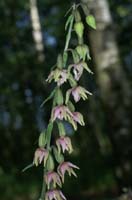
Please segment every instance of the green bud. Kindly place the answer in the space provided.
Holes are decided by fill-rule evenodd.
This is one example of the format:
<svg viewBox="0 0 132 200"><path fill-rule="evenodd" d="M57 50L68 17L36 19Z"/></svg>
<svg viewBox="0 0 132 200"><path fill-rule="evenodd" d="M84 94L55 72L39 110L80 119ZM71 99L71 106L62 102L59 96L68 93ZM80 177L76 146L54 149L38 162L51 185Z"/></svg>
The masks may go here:
<svg viewBox="0 0 132 200"><path fill-rule="evenodd" d="M74 25L74 29L76 33L78 36L78 37L82 38L83 36L84 30L84 26L82 22L76 22Z"/></svg>
<svg viewBox="0 0 132 200"><path fill-rule="evenodd" d="M96 23L95 19L93 15L88 15L86 18L86 22L91 28L96 29Z"/></svg>

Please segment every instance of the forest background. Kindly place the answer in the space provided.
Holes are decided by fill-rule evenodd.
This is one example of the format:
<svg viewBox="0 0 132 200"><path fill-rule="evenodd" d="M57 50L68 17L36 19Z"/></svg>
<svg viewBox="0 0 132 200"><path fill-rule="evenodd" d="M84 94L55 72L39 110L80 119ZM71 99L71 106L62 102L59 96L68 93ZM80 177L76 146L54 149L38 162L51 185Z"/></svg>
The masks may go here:
<svg viewBox="0 0 132 200"><path fill-rule="evenodd" d="M41 170L32 168L22 174L22 169L32 162L34 151L37 145L37 139L40 132L46 127L49 118L51 102L49 102L42 109L40 106L43 101L50 93L52 89L45 81L50 70L56 61L57 54L64 48L65 33L64 29L66 18L64 17L66 12L73 3L69 0L65 1L59 0L37 0L22 0L1 0L0 3L0 136L0 147L1 151L0 168L0 200L34 200L38 197L41 187L42 176ZM71 159L82 169L78 173L78 179L67 178L64 190L69 199L106 198L117 197L122 193L124 188L131 188L132 182L132 131L132 89L131 91L132 82L132 0L81 0L89 7L89 12L95 16L97 27L96 31L86 27L85 36L85 43L87 43L90 49L92 60L90 67L94 72L94 76L89 76L85 75L82 81L86 88L92 92L93 96L87 101L78 105L85 117L86 125L83 129L81 126L75 135L69 127L69 133L73 139L75 151ZM34 6L39 14L37 29L34 24L33 10ZM72 45L75 42L73 37Z"/></svg>

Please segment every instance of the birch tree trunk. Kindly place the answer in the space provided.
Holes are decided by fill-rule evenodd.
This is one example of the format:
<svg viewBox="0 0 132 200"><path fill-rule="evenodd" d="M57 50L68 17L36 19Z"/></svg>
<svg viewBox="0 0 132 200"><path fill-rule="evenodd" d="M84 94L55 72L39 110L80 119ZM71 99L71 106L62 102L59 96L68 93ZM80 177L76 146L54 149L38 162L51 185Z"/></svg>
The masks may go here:
<svg viewBox="0 0 132 200"><path fill-rule="evenodd" d="M44 61L44 48L43 39L41 27L40 21L39 14L37 6L37 0L30 0L30 14L32 25L32 29L33 37L35 42L35 46L38 53L38 57L39 61Z"/></svg>
<svg viewBox="0 0 132 200"><path fill-rule="evenodd" d="M109 136L112 146L115 163L115 168L116 176L121 185L121 186L127 183L131 183L130 170L130 164L126 157L125 153L126 149L125 149L128 144L130 145L129 141L130 137L130 123L128 114L127 110L130 104L129 90L129 86L123 71L120 60L119 55L119 51L116 43L114 27L113 22L107 0L80 0L83 4L83 9L86 15L92 13L95 17L97 25L97 30L95 31L90 29L89 34L90 47L91 47L93 59L95 63L95 70L97 78L97 81L99 88L102 100L105 107L107 128L107 132ZM124 146L124 141L128 142Z"/></svg>

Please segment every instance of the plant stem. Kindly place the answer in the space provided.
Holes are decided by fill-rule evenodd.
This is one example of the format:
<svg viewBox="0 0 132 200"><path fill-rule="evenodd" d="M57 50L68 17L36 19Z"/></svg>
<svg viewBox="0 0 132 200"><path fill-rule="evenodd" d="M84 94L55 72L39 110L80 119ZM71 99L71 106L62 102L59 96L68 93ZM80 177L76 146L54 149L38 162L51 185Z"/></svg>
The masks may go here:
<svg viewBox="0 0 132 200"><path fill-rule="evenodd" d="M40 200L44 200L45 198L45 192L46 188L45 185L46 187L44 178L45 172L45 167L43 170L43 181L42 188L41 195L39 199Z"/></svg>

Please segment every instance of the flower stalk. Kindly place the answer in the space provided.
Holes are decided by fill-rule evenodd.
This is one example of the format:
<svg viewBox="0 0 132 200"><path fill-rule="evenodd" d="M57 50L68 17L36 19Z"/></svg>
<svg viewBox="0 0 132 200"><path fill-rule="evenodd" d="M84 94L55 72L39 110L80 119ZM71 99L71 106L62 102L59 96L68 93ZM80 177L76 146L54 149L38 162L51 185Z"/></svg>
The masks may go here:
<svg viewBox="0 0 132 200"><path fill-rule="evenodd" d="M75 170L80 168L74 164L70 162L65 160L65 153L71 154L74 150L71 139L67 136L68 134L65 127L65 121L72 125L73 128L76 132L78 125L84 126L85 124L83 116L80 112L76 111L75 104L81 100L86 100L91 93L79 84L81 78L85 69L88 73L92 73L91 69L88 67L87 62L90 58L88 46L85 44L83 39L84 29L85 28L81 18L78 5L74 4L68 12L71 12L66 22L65 29L67 33L66 37L66 41L64 49L63 54L59 54L55 66L56 68L52 69L46 81L49 83L53 81L56 85L54 89L51 93L49 97L42 103L42 106L51 99L53 100L51 111L51 116L48 124L47 129L42 132L39 137L38 142L39 147L36 150L34 154L33 165L37 166L43 164L43 182L41 195L39 200L67 200L60 189L64 182L66 174L71 175L77 176ZM73 30L75 31L77 38L77 43L73 49L69 48ZM54 124L56 123L58 127L58 135L52 145L51 143L51 139L54 129ZM68 66L69 52L73 53L72 54L72 62ZM66 92L62 85L69 83L70 87Z"/></svg>

